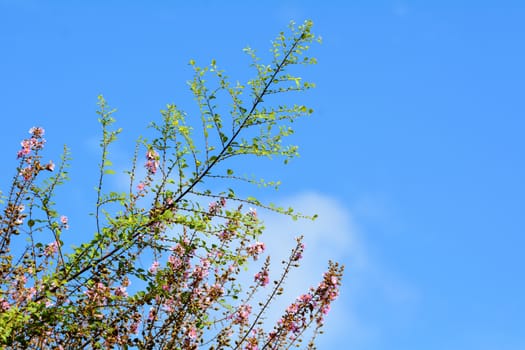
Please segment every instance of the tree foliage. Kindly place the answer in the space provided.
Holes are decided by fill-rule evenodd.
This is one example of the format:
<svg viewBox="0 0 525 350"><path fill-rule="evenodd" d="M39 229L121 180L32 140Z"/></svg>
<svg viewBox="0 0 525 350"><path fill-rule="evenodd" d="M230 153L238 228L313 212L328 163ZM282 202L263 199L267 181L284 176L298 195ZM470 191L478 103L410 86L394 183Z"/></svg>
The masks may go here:
<svg viewBox="0 0 525 350"><path fill-rule="evenodd" d="M297 147L283 142L293 131L290 124L298 118L311 114L312 110L303 105L279 105L273 96L308 90L314 86L291 73L293 66L315 64L316 60L305 55L316 38L311 31L312 22L306 21L302 26L291 24L288 32L279 34L271 46L272 61L263 65L253 49L246 49L256 76L245 84L232 83L215 61L203 68L190 60L195 75L188 85L198 105L198 116L189 116L176 105L170 104L161 113L161 119L149 125L156 133L155 139L138 139L129 175L129 189L124 192L106 191L106 178L114 174L109 149L122 131L114 128L114 111L100 95L98 115L102 129L101 156L96 190L95 233L88 241L70 249L65 247L61 236L82 228L71 225L54 201L56 188L66 183L70 152L66 148L59 164L44 161L44 128L34 127L18 152L19 164L10 189L4 198L0 225L0 344L6 348L70 349L99 348L178 349L282 349L301 344L306 334L311 349L332 301L338 296L343 267L331 261L319 285L302 294L285 310L276 324L267 324L265 316L272 302L282 293L288 273L299 264L304 248L301 236L283 264L281 275L270 283L270 258L266 257L248 287L238 280L250 262L264 255L265 244L260 241L263 225L254 208L264 208L295 217L301 216L292 210L265 204L252 197L240 197L233 189L238 182L276 186L277 183L257 181L237 175L230 159L254 156L292 158L297 154Z"/></svg>

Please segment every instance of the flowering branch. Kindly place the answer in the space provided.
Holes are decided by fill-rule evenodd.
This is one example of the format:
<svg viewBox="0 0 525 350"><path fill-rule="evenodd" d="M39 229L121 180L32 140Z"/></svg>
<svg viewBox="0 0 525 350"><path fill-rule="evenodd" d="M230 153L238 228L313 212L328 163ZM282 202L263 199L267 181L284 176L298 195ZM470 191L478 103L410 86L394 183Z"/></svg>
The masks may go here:
<svg viewBox="0 0 525 350"><path fill-rule="evenodd" d="M0 219L0 346L7 348L70 349L84 348L195 349L207 346L211 349L278 349L291 347L313 326L312 344L332 303L338 295L343 268L331 262L320 284L301 296L286 309L275 326L263 325L264 316L271 304L282 293L284 280L299 263L305 249L300 237L284 265L280 277L270 289L270 257L267 256L248 287L239 280L250 264L264 255L265 245L262 240L263 224L256 208L269 209L295 218L303 216L291 210L264 204L252 197L240 197L224 183L237 181L274 186L279 183L252 180L236 175L234 169L226 168L229 159L249 155L268 157L282 156L286 161L297 154L297 147L283 145L283 140L294 132L288 124L313 112L305 106L275 106L267 96L307 90L314 86L287 72L292 65L315 63L315 59L304 57L310 45L316 38L311 32L312 23L308 21L297 27L292 23L289 37L282 32L273 43L271 65L261 64L253 49L244 50L252 59L257 76L246 83L250 89L238 83L233 86L214 60L207 68L198 67L192 59L194 78L189 85L199 107L201 133L194 135L195 124L176 105L169 105L161 112L162 121L150 125L157 136L151 140L141 138L137 143L129 176L129 191L121 193L106 190L106 178L114 174L109 149L122 130L113 128L115 110L109 108L103 97L99 97L99 121L102 127L101 156L96 189L95 234L90 240L74 248L65 247L60 235L79 226L54 208L55 189L67 180L68 152L67 148L58 167L51 161L43 162L41 153L45 146L44 129L37 127L31 129L29 138L23 140L17 155L20 163ZM229 99L231 108L220 107L215 101L222 97ZM27 234L27 246L11 238ZM251 102L245 103L241 97L244 90L249 90ZM139 155L143 151L145 172L140 173ZM267 288L269 295L258 302L258 292Z"/></svg>

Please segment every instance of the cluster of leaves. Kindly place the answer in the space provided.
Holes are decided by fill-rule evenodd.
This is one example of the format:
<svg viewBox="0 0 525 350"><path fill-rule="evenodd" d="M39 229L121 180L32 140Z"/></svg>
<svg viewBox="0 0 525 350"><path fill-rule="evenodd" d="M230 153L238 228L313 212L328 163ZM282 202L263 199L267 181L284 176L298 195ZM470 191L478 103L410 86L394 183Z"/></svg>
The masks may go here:
<svg viewBox="0 0 525 350"><path fill-rule="evenodd" d="M72 349L95 348L194 349L205 347L212 349L282 349L300 343L310 327L308 347L314 348L314 340L340 287L343 267L331 262L319 285L300 296L287 308L273 327L264 323L270 304L283 292L283 284L290 271L299 264L304 248L301 237L283 264L282 274L270 284L270 258L266 257L251 286L242 288L239 277L249 263L263 255L265 246L260 240L263 227L255 208L265 208L298 217L292 210L265 205L254 198L241 198L227 185L236 181L255 181L237 175L227 165L230 158L251 156L281 156L286 160L296 155L297 147L283 145L283 139L293 132L290 125L295 119L310 114L311 110L301 105L288 106L274 105L263 100L271 95L310 89L314 86L289 73L289 68L295 65L315 63L315 59L305 57L305 53L316 38L311 31L312 23L308 21L297 27L291 24L290 35L279 34L271 49L273 60L269 65L260 64L254 50L246 49L257 75L245 85L231 83L214 61L204 69L191 62L195 75L189 84L200 111L200 126L196 127L176 105L169 105L162 113L162 121L150 124L158 136L152 140L139 139L129 175L129 192L105 192L104 179L113 172L108 149L122 131L113 129L114 118L104 99L99 97L99 121L102 127L101 153L95 214L96 232L89 241L69 250L63 246L62 236L69 227L68 218L57 211L53 198L57 187L67 179L68 153L66 149L59 165L43 163L41 152L45 144L43 128L32 128L18 155L20 163L0 219L0 345L7 348ZM222 116L215 101L222 96L229 97L231 107L227 118ZM212 182L219 184L223 190L216 192L204 186ZM19 236L26 236L28 244L20 250ZM144 171L139 156L143 151L145 155ZM266 290L266 298L258 299L261 290ZM145 261L150 268L140 268Z"/></svg>

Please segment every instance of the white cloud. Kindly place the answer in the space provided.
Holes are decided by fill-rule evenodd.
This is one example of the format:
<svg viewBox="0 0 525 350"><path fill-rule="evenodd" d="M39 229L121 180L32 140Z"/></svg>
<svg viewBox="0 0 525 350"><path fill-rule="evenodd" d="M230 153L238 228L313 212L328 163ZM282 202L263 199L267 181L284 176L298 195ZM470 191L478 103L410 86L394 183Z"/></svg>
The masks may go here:
<svg viewBox="0 0 525 350"><path fill-rule="evenodd" d="M280 204L293 207L296 211L308 215L318 214L316 221L304 220L293 221L290 217L265 211L261 212L259 216L264 221L266 228L263 239L268 248L267 252L272 258L272 277L277 279L279 272L279 262L287 257L295 243L294 238L303 234L306 247L300 267L292 272L286 283L284 296L273 304L272 311L267 315L269 320L273 320L280 316L285 307L299 295L307 291L310 286L315 286L321 279L329 260L338 261L348 266L347 275L344 277L340 300L337 301L328 318L326 330L330 336L321 336L319 345L329 340L347 338L351 335L355 342L359 342L370 333L364 328L352 306L349 297L354 294L349 292L356 282L353 277L356 271L365 269L368 264L368 258L357 229L350 214L341 203L330 197L317 193L309 192L280 200Z"/></svg>
<svg viewBox="0 0 525 350"><path fill-rule="evenodd" d="M316 221L304 220L294 221L289 217L265 211L261 211L259 215L264 222L266 229L262 239L267 245L267 252L272 256L272 277L277 279L279 271L279 262L287 257L295 242L294 237L303 235L306 248L300 268L292 272L285 286L285 293L282 299L274 303L271 313L267 314L269 321L278 318L286 306L298 296L320 281L322 274L326 269L328 260L333 260L346 264L346 269L340 296L328 317L325 329L328 334L320 337L318 344L320 348L332 348L344 341L345 346L358 348L363 344L373 342L380 337L381 329L389 325L375 323L366 312L371 293L376 299L377 305L385 305L386 309L393 310L406 309L409 313L418 296L413 287L396 277L394 273L381 265L380 261L371 254L356 222L344 203L320 193L309 192L280 200L279 204L292 207L299 212L308 215L318 214ZM394 315L386 318L394 321L400 317L404 319L406 315Z"/></svg>
<svg viewBox="0 0 525 350"><path fill-rule="evenodd" d="M351 217L341 204L329 197L314 193L305 193L280 201L303 214L310 215L317 214L318 218L313 221L305 219L294 221L289 217L279 214L264 212L260 215L266 226L264 238L272 254L283 258L287 256L294 243L294 237L304 235L304 241L306 245L305 256L301 270L307 270L309 274L318 273L320 277L330 259L337 261L343 260L354 266L366 266L366 256Z"/></svg>

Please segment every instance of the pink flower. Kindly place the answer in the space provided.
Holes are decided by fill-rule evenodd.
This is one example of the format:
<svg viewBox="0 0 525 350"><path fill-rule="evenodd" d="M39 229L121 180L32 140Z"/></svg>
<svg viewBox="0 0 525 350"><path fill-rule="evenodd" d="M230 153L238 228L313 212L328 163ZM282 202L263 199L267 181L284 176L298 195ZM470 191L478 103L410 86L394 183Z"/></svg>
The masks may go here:
<svg viewBox="0 0 525 350"><path fill-rule="evenodd" d="M242 324L244 325L248 323L248 321L252 308L250 305L244 304L239 307L239 308L234 316L233 324Z"/></svg>
<svg viewBox="0 0 525 350"><path fill-rule="evenodd" d="M145 166L150 174L155 174L157 171L158 163L159 165L158 161L148 160L145 165Z"/></svg>
<svg viewBox="0 0 525 350"><path fill-rule="evenodd" d="M158 153L154 150L153 149L149 149L146 154L146 158L149 160L157 160L159 157Z"/></svg>
<svg viewBox="0 0 525 350"><path fill-rule="evenodd" d="M20 142L22 143L20 143L23 149L26 149L30 151L30 150L32 146L32 142L30 141L33 139L25 139Z"/></svg>
<svg viewBox="0 0 525 350"><path fill-rule="evenodd" d="M135 321L130 325L130 333L135 334L139 333L138 332L138 329L140 325L141 322L140 317L137 317Z"/></svg>
<svg viewBox="0 0 525 350"><path fill-rule="evenodd" d="M29 165L21 170L19 174L25 181L29 181L32 178L33 174L33 170Z"/></svg>
<svg viewBox="0 0 525 350"><path fill-rule="evenodd" d="M145 186L146 185L142 182L140 182L137 186L138 191L140 192L144 190Z"/></svg>
<svg viewBox="0 0 525 350"><path fill-rule="evenodd" d="M257 282L261 284L262 286L266 286L269 282L269 277L268 270L266 269L263 270L255 274L254 278L255 282Z"/></svg>
<svg viewBox="0 0 525 350"><path fill-rule="evenodd" d="M30 140L23 140L21 143L22 149L17 153L17 157L20 158L27 155L31 152L31 143L28 141Z"/></svg>
<svg viewBox="0 0 525 350"><path fill-rule="evenodd" d="M104 303L105 304L107 299L106 294L108 290L108 286L107 288L103 283L99 282L97 282L92 286L87 289L84 293L88 298L89 300L94 301L100 301Z"/></svg>
<svg viewBox="0 0 525 350"><path fill-rule="evenodd" d="M292 259L293 261L297 261L301 259L302 259L303 255L302 254L304 251L305 245L302 243L300 243L299 246Z"/></svg>
<svg viewBox="0 0 525 350"><path fill-rule="evenodd" d="M204 278L208 276L209 272L210 265L210 261L207 259L201 259L201 266L197 265L194 270L193 273L194 277L199 280Z"/></svg>
<svg viewBox="0 0 525 350"><path fill-rule="evenodd" d="M265 250L265 244L262 242L256 242L256 243L248 247L247 246L247 251L248 255L252 256L254 260L257 260L259 255Z"/></svg>
<svg viewBox="0 0 525 350"><path fill-rule="evenodd" d="M69 228L68 221L68 217L63 215L60 217L60 221L65 229L67 230Z"/></svg>
<svg viewBox="0 0 525 350"><path fill-rule="evenodd" d="M116 295L114 296L127 297L128 295L128 294L125 287L121 286L120 286L116 288L114 294Z"/></svg>
<svg viewBox="0 0 525 350"><path fill-rule="evenodd" d="M10 303L3 299L0 299L0 310L2 311L6 311L10 309Z"/></svg>
<svg viewBox="0 0 525 350"><path fill-rule="evenodd" d="M159 158L160 158L158 154L155 150L151 149L149 149L146 154L146 158L147 160L145 166L148 171L151 175L155 174L159 165Z"/></svg>
<svg viewBox="0 0 525 350"><path fill-rule="evenodd" d="M214 215L218 212L219 206L218 208L217 202L213 202L209 203L209 208L208 212L210 215Z"/></svg>
<svg viewBox="0 0 525 350"><path fill-rule="evenodd" d="M196 339L197 337L197 329L196 331L195 327L193 327L189 330L188 335L191 339Z"/></svg>
<svg viewBox="0 0 525 350"><path fill-rule="evenodd" d="M59 243L56 241L53 242L47 245L44 251L44 255L49 256L50 256L54 254L58 251Z"/></svg>
<svg viewBox="0 0 525 350"><path fill-rule="evenodd" d="M298 310L298 305L296 303L292 303L291 306L290 304L286 310L286 312L290 313L291 314L295 314Z"/></svg>
<svg viewBox="0 0 525 350"><path fill-rule="evenodd" d="M33 135L35 137L40 137L44 135L45 131L42 127L32 127L31 129L30 127L29 133Z"/></svg>
<svg viewBox="0 0 525 350"><path fill-rule="evenodd" d="M150 321L154 321L156 318L156 312L155 308L151 307L148 314L148 320Z"/></svg>
<svg viewBox="0 0 525 350"><path fill-rule="evenodd" d="M253 337L247 339L247 343L245 347L245 350L257 350L259 349L257 343L257 339Z"/></svg>
<svg viewBox="0 0 525 350"><path fill-rule="evenodd" d="M36 293L36 289L35 287L31 287L27 289L27 291L26 300L29 301L33 298Z"/></svg>
<svg viewBox="0 0 525 350"><path fill-rule="evenodd" d="M150 273L155 274L157 271L160 265L161 264L157 261L154 261L148 270Z"/></svg>
<svg viewBox="0 0 525 350"><path fill-rule="evenodd" d="M310 302L312 299L312 295L308 294L304 294L302 295L298 298L301 302L302 302L306 304Z"/></svg>

